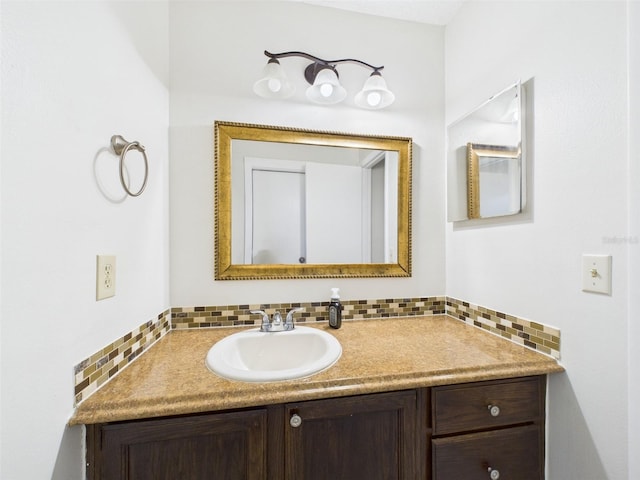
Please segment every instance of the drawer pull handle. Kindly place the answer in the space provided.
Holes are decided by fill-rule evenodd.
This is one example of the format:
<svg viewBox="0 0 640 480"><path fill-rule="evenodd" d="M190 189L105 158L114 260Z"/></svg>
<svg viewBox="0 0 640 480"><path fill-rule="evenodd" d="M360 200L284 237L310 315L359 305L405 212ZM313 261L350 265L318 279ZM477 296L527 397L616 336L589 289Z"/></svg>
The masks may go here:
<svg viewBox="0 0 640 480"><path fill-rule="evenodd" d="M497 480L500 478L500 474L498 470L497 469L493 469L490 467L488 467L488 471L490 479L493 480Z"/></svg>
<svg viewBox="0 0 640 480"><path fill-rule="evenodd" d="M488 409L491 415L491 416L495 417L499 416L500 412L500 408L496 405L488 405Z"/></svg>
<svg viewBox="0 0 640 480"><path fill-rule="evenodd" d="M295 428L299 427L302 423L302 418L297 414L295 414L291 416L290 421L290 425Z"/></svg>

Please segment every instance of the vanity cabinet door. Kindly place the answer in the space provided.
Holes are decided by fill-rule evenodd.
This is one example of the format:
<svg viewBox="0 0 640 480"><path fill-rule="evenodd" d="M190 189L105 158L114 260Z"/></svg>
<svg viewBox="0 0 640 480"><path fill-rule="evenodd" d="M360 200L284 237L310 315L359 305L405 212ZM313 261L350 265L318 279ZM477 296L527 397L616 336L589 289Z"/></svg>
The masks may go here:
<svg viewBox="0 0 640 480"><path fill-rule="evenodd" d="M417 474L415 447L417 426L416 417L417 394L414 390L390 393L378 394L285 404L285 479L290 480L366 479L371 480L415 479Z"/></svg>
<svg viewBox="0 0 640 480"><path fill-rule="evenodd" d="M266 479L267 414L265 410L246 411L153 420L144 420L102 425L88 426L88 449L90 461L88 467L88 478L104 480L147 480L208 479L261 480Z"/></svg>

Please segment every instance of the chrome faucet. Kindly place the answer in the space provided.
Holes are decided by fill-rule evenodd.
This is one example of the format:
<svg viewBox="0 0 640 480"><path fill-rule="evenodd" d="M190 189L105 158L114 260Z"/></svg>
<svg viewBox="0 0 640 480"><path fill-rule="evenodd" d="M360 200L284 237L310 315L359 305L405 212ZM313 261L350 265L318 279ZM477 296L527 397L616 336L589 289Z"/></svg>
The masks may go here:
<svg viewBox="0 0 640 480"><path fill-rule="evenodd" d="M288 312L286 317L285 324L284 326L285 330L291 330L295 328L294 322L293 319L293 314L300 311L303 311L304 309L300 307L296 308L294 308Z"/></svg>
<svg viewBox="0 0 640 480"><path fill-rule="evenodd" d="M271 324L271 330L277 330L281 327L282 323L282 319L281 315L279 311L277 311L273 314Z"/></svg>
<svg viewBox="0 0 640 480"><path fill-rule="evenodd" d="M283 323L282 317L279 311L276 311L273 315L271 322L267 313L262 310L251 310L250 313L262 315L262 322L260 328L260 332L270 332L289 331L295 328L293 317L293 313L304 310L302 308L294 308L287 313L285 321Z"/></svg>

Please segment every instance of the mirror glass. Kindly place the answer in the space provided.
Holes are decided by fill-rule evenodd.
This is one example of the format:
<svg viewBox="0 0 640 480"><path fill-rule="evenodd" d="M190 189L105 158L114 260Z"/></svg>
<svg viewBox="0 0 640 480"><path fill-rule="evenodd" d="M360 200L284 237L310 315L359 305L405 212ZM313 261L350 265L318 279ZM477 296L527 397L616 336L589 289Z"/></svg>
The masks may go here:
<svg viewBox="0 0 640 480"><path fill-rule="evenodd" d="M521 212L524 206L525 167L522 153L523 127L523 93L520 83L516 83L491 98L481 106L448 127L447 180L448 184L447 203L448 221L455 221L513 215Z"/></svg>
<svg viewBox="0 0 640 480"><path fill-rule="evenodd" d="M297 278L393 276L410 276L410 196L411 138L378 137L221 122L216 122L216 279Z"/></svg>

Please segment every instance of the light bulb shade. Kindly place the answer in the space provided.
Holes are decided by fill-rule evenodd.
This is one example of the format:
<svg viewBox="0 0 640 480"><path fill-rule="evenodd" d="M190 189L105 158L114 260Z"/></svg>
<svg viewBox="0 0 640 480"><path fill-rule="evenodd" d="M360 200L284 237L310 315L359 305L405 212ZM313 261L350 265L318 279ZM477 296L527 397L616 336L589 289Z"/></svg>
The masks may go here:
<svg viewBox="0 0 640 480"><path fill-rule="evenodd" d="M264 98L268 98L281 99L289 97L294 94L295 88L289 81L279 62L275 59L271 59L264 68L262 77L254 84L253 89L256 94Z"/></svg>
<svg viewBox="0 0 640 480"><path fill-rule="evenodd" d="M345 88L339 82L336 72L330 68L324 68L319 71L313 83L306 91L306 95L308 99L316 103L323 104L335 104L341 102L345 98L347 93Z"/></svg>
<svg viewBox="0 0 640 480"><path fill-rule="evenodd" d="M394 102L395 98L394 94L388 89L385 81L382 77L380 73L376 71L368 78L360 92L354 97L354 102L358 107L370 109L379 109L387 107Z"/></svg>

